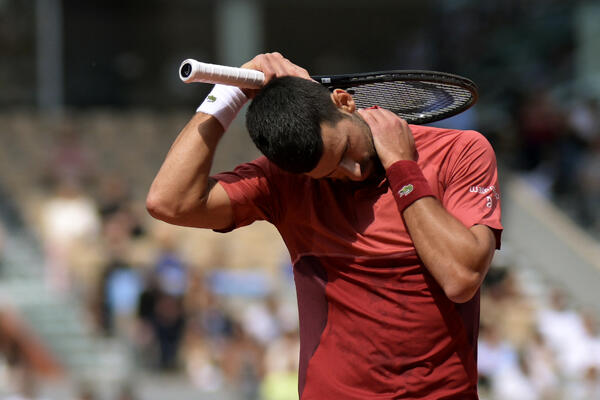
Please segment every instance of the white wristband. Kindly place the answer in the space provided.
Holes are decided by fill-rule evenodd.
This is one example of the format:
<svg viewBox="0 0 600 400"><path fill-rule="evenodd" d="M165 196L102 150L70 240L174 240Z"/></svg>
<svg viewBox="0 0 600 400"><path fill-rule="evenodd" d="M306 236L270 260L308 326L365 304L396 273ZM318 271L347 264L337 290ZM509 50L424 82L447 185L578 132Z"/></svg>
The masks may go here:
<svg viewBox="0 0 600 400"><path fill-rule="evenodd" d="M196 112L202 112L214 116L221 124L226 131L244 104L249 100L239 87L218 84L217 83L201 105L197 108Z"/></svg>

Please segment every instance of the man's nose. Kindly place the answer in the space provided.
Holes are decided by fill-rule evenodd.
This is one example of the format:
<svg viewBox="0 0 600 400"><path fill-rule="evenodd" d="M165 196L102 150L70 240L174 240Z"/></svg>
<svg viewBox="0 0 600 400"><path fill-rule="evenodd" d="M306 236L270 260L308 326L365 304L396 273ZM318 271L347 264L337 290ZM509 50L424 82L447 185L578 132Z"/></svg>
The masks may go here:
<svg viewBox="0 0 600 400"><path fill-rule="evenodd" d="M362 172L360 164L352 160L344 159L340 164L340 168L348 178L353 179L360 179L362 176Z"/></svg>

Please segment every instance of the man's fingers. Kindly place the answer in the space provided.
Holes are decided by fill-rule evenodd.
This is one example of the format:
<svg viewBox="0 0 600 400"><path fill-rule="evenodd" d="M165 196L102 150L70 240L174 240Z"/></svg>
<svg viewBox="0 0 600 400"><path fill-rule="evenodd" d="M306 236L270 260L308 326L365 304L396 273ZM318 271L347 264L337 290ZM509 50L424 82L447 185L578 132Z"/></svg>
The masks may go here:
<svg viewBox="0 0 600 400"><path fill-rule="evenodd" d="M267 81L274 77L281 76L285 74L285 64L286 60L278 53L270 53L262 56L263 68L269 72Z"/></svg>
<svg viewBox="0 0 600 400"><path fill-rule="evenodd" d="M312 79L306 69L301 67L294 64L292 64L292 66L294 70L294 75L297 76L308 79Z"/></svg>
<svg viewBox="0 0 600 400"><path fill-rule="evenodd" d="M259 54L250 61L243 65L242 68L256 69L264 73L265 77L265 84L275 77L288 76L295 76L307 79L311 79L307 70L293 63L278 52L272 52L274 53Z"/></svg>
<svg viewBox="0 0 600 400"><path fill-rule="evenodd" d="M370 108L358 110L359 114L363 117L363 119L381 123L386 122L398 122L404 126L408 126L407 122L399 116L393 112L389 110L375 106Z"/></svg>
<svg viewBox="0 0 600 400"><path fill-rule="evenodd" d="M380 119L381 118L378 114L376 109L360 109L358 111L365 121L372 123L377 123Z"/></svg>

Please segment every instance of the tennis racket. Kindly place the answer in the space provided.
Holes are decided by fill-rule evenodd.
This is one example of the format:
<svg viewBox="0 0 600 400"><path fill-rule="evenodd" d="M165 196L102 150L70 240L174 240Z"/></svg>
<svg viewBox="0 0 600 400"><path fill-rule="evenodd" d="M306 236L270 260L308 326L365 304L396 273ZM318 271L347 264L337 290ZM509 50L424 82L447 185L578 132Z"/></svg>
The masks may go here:
<svg viewBox="0 0 600 400"><path fill-rule="evenodd" d="M351 93L358 108L366 108L376 105L394 112L411 124L424 124L444 119L464 111L472 106L478 100L478 92L476 84L465 77L443 72L410 70L396 70L351 74L310 76L314 80L332 90L339 88ZM218 83L247 88L261 88L264 81L264 74L260 71L203 63L190 59L182 62L179 72L181 80L187 83L195 82Z"/></svg>

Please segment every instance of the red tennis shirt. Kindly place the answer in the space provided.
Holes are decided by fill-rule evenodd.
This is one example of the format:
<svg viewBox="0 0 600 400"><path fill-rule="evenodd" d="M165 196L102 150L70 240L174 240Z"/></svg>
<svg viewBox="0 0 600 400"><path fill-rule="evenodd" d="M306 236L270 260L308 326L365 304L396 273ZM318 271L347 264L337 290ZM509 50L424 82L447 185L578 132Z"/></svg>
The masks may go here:
<svg viewBox="0 0 600 400"><path fill-rule="evenodd" d="M479 293L464 305L451 302L418 257L385 178L375 183L347 183L325 179L316 180L304 175L286 173L262 157L254 161L238 166L235 171L215 175L230 197L234 214L234 228L249 224L256 220L269 220L279 231L289 250L293 264L299 309L301 350L299 372L299 393L302 400L342 399L346 400L385 399L448 399L464 400L477 399L477 378L476 353L479 322ZM499 249L502 227L500 221L500 202L495 155L488 141L478 132L411 126L419 156L418 163L436 196L446 209L467 227L479 224L487 225L494 231Z"/></svg>

